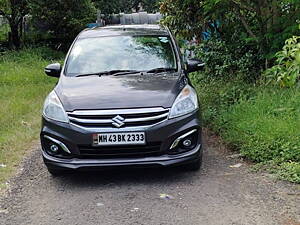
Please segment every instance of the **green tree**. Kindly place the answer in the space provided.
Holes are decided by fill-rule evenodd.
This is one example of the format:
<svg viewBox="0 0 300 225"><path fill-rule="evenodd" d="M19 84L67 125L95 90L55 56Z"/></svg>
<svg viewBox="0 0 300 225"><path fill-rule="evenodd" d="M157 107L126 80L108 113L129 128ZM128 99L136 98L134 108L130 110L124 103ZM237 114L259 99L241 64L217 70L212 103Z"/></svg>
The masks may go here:
<svg viewBox="0 0 300 225"><path fill-rule="evenodd" d="M9 24L11 32L10 39L12 46L17 49L20 48L21 44L21 40L22 24L23 18L29 11L28 4L28 0L0 0L0 15L1 15L5 18L6 18Z"/></svg>
<svg viewBox="0 0 300 225"><path fill-rule="evenodd" d="M300 36L293 36L293 37L286 40L283 49L280 51L275 55L276 61L274 66L265 71L264 75L267 78L272 82L276 81L276 82L280 84L281 87L289 87L293 86L299 81L300 75Z"/></svg>
<svg viewBox="0 0 300 225"><path fill-rule="evenodd" d="M111 14L116 13L116 14L122 12L127 13L131 13L132 11L133 10L138 11L140 10L140 6L142 6L145 11L150 12L154 12L158 11L158 0L109 0L111 1L103 0L93 0L98 10L99 9L100 10L102 14L107 15Z"/></svg>
<svg viewBox="0 0 300 225"><path fill-rule="evenodd" d="M142 0L141 3L145 11L154 13L155 12L159 11L159 1L157 0Z"/></svg>
<svg viewBox="0 0 300 225"><path fill-rule="evenodd" d="M49 0L30 0L30 5L32 18L35 24L45 27L52 37L61 42L66 43L70 43L81 30L89 23L95 22L96 18L96 9L93 3L89 0L52 0L50 3Z"/></svg>
<svg viewBox="0 0 300 225"><path fill-rule="evenodd" d="M233 43L239 38L258 47L261 54L265 57L271 57L277 50L281 48L282 44L286 38L297 32L297 22L300 18L300 0L210 0L205 0L201 1L195 0L163 0L159 8L165 17L163 23L167 25L178 34L185 37L189 38L197 36L201 40L201 31L208 29L213 33L217 33L223 40ZM216 21L218 24L216 27Z"/></svg>

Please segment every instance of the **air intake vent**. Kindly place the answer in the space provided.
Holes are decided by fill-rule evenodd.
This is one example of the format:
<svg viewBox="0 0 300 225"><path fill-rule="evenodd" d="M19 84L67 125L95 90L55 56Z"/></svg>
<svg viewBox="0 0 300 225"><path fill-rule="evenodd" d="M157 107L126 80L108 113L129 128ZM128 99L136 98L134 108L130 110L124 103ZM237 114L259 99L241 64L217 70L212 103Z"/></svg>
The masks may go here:
<svg viewBox="0 0 300 225"><path fill-rule="evenodd" d="M129 146L131 147L125 146L97 147L91 146L79 145L80 155L76 157L83 158L122 158L126 157L135 158L145 157L158 156L164 154L164 152L160 150L161 143L159 142L157 143L148 143L147 146Z"/></svg>

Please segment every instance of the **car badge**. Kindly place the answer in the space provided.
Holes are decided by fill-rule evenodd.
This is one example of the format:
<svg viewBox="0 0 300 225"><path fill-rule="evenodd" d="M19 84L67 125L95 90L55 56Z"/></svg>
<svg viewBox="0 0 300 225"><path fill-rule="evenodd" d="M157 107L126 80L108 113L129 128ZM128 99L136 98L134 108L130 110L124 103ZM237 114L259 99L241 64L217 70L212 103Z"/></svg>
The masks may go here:
<svg viewBox="0 0 300 225"><path fill-rule="evenodd" d="M125 123L124 124L125 119L119 115L115 117L112 119L112 125L118 128L122 127Z"/></svg>

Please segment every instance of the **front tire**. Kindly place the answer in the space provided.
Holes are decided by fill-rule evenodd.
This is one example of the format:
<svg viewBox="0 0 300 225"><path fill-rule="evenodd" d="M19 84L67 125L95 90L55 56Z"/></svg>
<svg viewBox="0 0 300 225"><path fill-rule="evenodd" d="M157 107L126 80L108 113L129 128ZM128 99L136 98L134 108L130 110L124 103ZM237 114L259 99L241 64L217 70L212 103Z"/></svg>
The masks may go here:
<svg viewBox="0 0 300 225"><path fill-rule="evenodd" d="M196 160L198 161L195 161L189 164L185 165L185 169L189 171L196 171L200 170L200 169L202 165L203 152L201 151L199 159Z"/></svg>
<svg viewBox="0 0 300 225"><path fill-rule="evenodd" d="M196 171L200 170L202 163L202 159L203 158L199 159L195 162L188 164L185 166L186 170L191 171Z"/></svg>
<svg viewBox="0 0 300 225"><path fill-rule="evenodd" d="M65 174L65 172L61 170L54 169L50 168L47 168L48 172L54 177L57 177Z"/></svg>

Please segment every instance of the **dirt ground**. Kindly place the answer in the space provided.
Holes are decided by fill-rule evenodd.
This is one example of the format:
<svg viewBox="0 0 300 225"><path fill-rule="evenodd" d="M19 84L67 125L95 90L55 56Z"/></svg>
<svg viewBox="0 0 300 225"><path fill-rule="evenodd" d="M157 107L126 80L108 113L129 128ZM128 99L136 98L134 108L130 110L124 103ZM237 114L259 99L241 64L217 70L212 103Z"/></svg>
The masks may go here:
<svg viewBox="0 0 300 225"><path fill-rule="evenodd" d="M17 174L9 183L9 190L3 194L0 200L0 225L20 225L24 224L33 225L63 224L67 225L100 224L145 224L149 225L168 224L192 225L196 224L207 225L300 225L300 187L286 182L277 181L268 174L251 172L249 163L245 162L234 153L226 150L218 138L205 132L205 149L202 169L198 172L189 172L180 168L160 169L119 170L88 173L77 173L56 177L49 175L42 162L38 145L24 161ZM240 167L235 168L230 166L241 163Z"/></svg>

